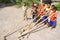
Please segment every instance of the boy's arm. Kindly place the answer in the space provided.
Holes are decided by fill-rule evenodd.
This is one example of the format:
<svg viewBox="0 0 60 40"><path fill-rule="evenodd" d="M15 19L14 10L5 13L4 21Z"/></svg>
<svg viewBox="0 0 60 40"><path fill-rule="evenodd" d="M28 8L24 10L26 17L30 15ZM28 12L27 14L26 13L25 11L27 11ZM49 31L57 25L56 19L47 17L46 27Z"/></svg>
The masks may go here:
<svg viewBox="0 0 60 40"><path fill-rule="evenodd" d="M31 8L31 16L33 14L33 10Z"/></svg>
<svg viewBox="0 0 60 40"><path fill-rule="evenodd" d="M58 11L55 12L57 13L54 13L50 16L53 16L55 14L56 18L58 14Z"/></svg>

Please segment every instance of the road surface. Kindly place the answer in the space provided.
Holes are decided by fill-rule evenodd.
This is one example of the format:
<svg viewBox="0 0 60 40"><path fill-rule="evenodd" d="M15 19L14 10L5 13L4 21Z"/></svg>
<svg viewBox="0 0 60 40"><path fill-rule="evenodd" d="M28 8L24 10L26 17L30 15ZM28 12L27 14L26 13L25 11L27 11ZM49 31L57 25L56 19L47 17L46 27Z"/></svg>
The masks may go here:
<svg viewBox="0 0 60 40"><path fill-rule="evenodd" d="M16 30L30 23L31 21L32 20L27 21L25 21L27 20L23 21L23 16L22 18L23 14L22 9L21 8L9 7L5 7L1 9L0 10L0 40L4 40L4 36L15 31ZM60 40L60 13L58 13L58 18L57 27L55 29L51 30L50 28L46 28L39 31L31 34L28 39L27 38L21 39L23 40ZM19 33L20 32L17 32L7 37L7 40L20 40L18 39ZM29 8L27 15L28 13L28 17L30 17L30 10Z"/></svg>

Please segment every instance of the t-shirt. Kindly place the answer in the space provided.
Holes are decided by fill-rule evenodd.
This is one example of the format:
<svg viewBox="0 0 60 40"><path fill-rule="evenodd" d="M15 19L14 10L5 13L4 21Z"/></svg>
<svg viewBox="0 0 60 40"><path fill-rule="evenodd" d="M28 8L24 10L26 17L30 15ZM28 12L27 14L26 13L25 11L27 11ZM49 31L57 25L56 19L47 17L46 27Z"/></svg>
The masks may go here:
<svg viewBox="0 0 60 40"><path fill-rule="evenodd" d="M27 12L27 6L22 6L23 11L24 13Z"/></svg>
<svg viewBox="0 0 60 40"><path fill-rule="evenodd" d="M44 15L45 10L46 6L41 6L40 9L39 15L42 16Z"/></svg>
<svg viewBox="0 0 60 40"><path fill-rule="evenodd" d="M49 17L51 21L56 21L57 20L57 16L58 12L57 11L55 12L51 11L53 12L51 12Z"/></svg>
<svg viewBox="0 0 60 40"><path fill-rule="evenodd" d="M34 10L33 13L33 15L38 15L38 11L36 10Z"/></svg>
<svg viewBox="0 0 60 40"><path fill-rule="evenodd" d="M45 11L45 15L48 16L50 11L51 11L51 6L50 8L46 8Z"/></svg>
<svg viewBox="0 0 60 40"><path fill-rule="evenodd" d="M22 9L25 10L27 9L27 6L22 6Z"/></svg>

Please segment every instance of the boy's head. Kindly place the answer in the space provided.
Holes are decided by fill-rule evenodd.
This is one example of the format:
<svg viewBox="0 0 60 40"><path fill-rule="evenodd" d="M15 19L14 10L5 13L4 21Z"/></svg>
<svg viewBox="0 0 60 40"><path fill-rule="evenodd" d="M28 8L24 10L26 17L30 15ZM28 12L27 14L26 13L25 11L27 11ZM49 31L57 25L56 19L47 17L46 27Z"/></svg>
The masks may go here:
<svg viewBox="0 0 60 40"><path fill-rule="evenodd" d="M37 4L35 4L33 5L37 7Z"/></svg>
<svg viewBox="0 0 60 40"><path fill-rule="evenodd" d="M54 5L52 5L51 8L52 9L56 6Z"/></svg>
<svg viewBox="0 0 60 40"><path fill-rule="evenodd" d="M47 4L47 7L50 8L51 4Z"/></svg>
<svg viewBox="0 0 60 40"><path fill-rule="evenodd" d="M26 2L25 3L24 1L23 6L26 6Z"/></svg>
<svg viewBox="0 0 60 40"><path fill-rule="evenodd" d="M32 6L34 6L34 2L32 0L31 5Z"/></svg>
<svg viewBox="0 0 60 40"><path fill-rule="evenodd" d="M31 3L34 4L33 0Z"/></svg>
<svg viewBox="0 0 60 40"><path fill-rule="evenodd" d="M45 6L45 4L46 3L42 2L42 5Z"/></svg>
<svg viewBox="0 0 60 40"><path fill-rule="evenodd" d="M56 12L57 8L58 7L55 7L51 10L54 12Z"/></svg>
<svg viewBox="0 0 60 40"><path fill-rule="evenodd" d="M37 10L39 8L35 6L34 5L34 10Z"/></svg>

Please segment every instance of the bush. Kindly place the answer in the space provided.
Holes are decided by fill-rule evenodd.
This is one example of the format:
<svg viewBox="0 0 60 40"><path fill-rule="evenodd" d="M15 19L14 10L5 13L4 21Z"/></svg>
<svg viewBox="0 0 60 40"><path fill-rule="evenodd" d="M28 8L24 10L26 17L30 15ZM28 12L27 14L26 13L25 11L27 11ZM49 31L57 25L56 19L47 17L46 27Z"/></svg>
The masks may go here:
<svg viewBox="0 0 60 40"><path fill-rule="evenodd" d="M0 3L11 3L9 2L13 3L11 1L15 2L18 6L22 6L23 2L26 2L28 7L30 7L32 1L37 4L40 5L40 1L38 0L0 0Z"/></svg>
<svg viewBox="0 0 60 40"><path fill-rule="evenodd" d="M60 11L60 3L58 3L54 5L56 6L58 11Z"/></svg>
<svg viewBox="0 0 60 40"><path fill-rule="evenodd" d="M22 6L23 2L26 2L28 7L30 7L32 1L37 4L40 5L40 1L38 0L16 0L16 4L20 6Z"/></svg>
<svg viewBox="0 0 60 40"><path fill-rule="evenodd" d="M0 3L10 3L10 0L0 0Z"/></svg>

